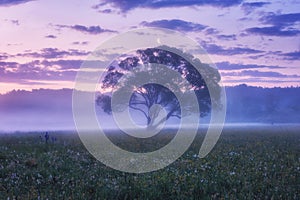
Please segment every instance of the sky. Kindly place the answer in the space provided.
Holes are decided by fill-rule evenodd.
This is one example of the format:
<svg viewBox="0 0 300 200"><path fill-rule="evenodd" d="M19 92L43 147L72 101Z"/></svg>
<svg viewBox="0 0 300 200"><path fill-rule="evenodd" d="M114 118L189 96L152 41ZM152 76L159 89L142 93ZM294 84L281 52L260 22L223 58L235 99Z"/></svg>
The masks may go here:
<svg viewBox="0 0 300 200"><path fill-rule="evenodd" d="M136 28L155 27L172 29L183 33L187 36L196 41L207 51L211 59L216 65L221 73L224 84L229 86L243 84L266 87L279 87L300 86L300 1L270 0L259 1L241 0L228 0L224 1L214 0L148 0L144 1L124 0L90 0L86 1L78 0L0 0L0 95L13 90L52 89L73 88L76 74L82 63L92 51L103 42L117 35Z"/></svg>

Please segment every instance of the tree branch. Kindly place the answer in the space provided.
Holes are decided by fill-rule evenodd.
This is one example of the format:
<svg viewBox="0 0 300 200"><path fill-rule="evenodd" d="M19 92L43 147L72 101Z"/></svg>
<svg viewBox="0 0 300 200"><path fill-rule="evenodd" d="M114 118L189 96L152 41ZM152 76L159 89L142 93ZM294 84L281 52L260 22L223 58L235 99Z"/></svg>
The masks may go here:
<svg viewBox="0 0 300 200"><path fill-rule="evenodd" d="M181 116L176 114L173 114L169 116L172 117L178 117L176 118L181 119Z"/></svg>
<svg viewBox="0 0 300 200"><path fill-rule="evenodd" d="M129 104L129 107L135 110L137 110L143 113L147 120L148 120L148 114L147 116L146 112L139 108L135 107L133 107L133 106Z"/></svg>

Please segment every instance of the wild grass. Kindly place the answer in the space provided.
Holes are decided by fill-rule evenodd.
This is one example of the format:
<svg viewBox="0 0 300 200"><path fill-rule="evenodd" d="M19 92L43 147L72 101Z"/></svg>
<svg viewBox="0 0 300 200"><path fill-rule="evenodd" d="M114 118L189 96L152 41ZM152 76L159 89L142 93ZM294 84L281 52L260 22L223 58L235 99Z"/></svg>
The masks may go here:
<svg viewBox="0 0 300 200"><path fill-rule="evenodd" d="M50 139L46 144L43 133L26 133L0 134L0 199L300 199L300 134L299 129L273 128L242 128L226 129L221 136L216 146L208 156L202 159L198 158L197 153L204 137L200 132L189 150L179 159L168 167L154 172L142 174L130 174L116 171L104 165L95 159L88 153L75 133L49 132ZM115 134L112 139L124 148L134 145L140 151L144 151L144 148L155 148L156 144L166 144L172 137L164 135L152 142L139 144L134 140L130 140ZM57 139L51 141L51 137Z"/></svg>

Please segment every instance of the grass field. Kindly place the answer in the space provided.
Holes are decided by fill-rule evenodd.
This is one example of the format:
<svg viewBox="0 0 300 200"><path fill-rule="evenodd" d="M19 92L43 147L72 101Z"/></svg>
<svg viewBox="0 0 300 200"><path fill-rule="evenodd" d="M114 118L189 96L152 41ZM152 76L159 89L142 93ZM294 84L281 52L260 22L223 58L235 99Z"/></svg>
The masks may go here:
<svg viewBox="0 0 300 200"><path fill-rule="evenodd" d="M200 132L189 150L179 159L169 166L161 170L144 174L130 174L116 171L105 166L91 156L83 146L76 133L58 132L49 132L50 138L46 144L43 133L34 132L28 133L0 134L0 199L300 199L300 127L276 126L246 128L234 127L225 129L215 147L208 156L203 159L196 157L204 135ZM172 134L162 134L161 137L149 143L135 144L138 142L114 134L112 139L124 148L134 146L136 151L143 151L148 148L155 148L160 145L165 144L171 139Z"/></svg>

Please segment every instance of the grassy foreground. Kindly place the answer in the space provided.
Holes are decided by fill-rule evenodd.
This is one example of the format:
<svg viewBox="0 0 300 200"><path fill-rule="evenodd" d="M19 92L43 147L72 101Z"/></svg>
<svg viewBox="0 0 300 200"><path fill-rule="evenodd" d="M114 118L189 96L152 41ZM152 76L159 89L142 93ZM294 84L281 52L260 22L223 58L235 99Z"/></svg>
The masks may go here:
<svg viewBox="0 0 300 200"><path fill-rule="evenodd" d="M266 127L249 129L231 128L225 129L213 151L203 159L197 158L197 152L204 136L200 133L191 147L182 157L168 167L158 171L144 174L130 174L116 171L105 166L91 156L82 145L76 134L70 133L50 132L50 139L46 145L44 135L40 133L28 133L0 134L0 199L300 199L300 132L299 128L276 127L271 129ZM130 142L121 137L115 136L114 140L126 146ZM137 148L145 148L145 145L138 144ZM161 140L170 140L170 137L162 137Z"/></svg>

